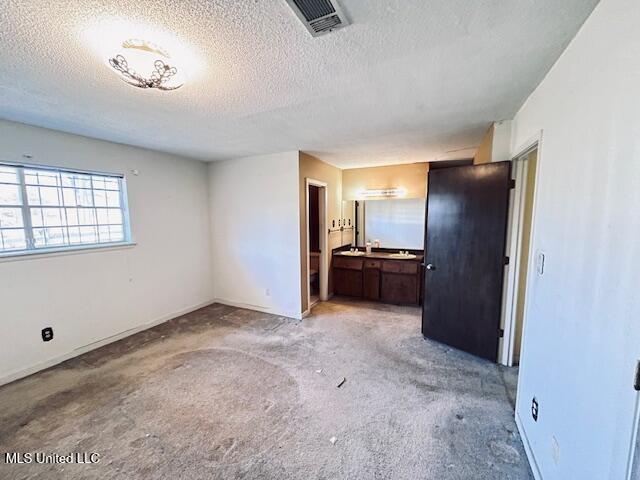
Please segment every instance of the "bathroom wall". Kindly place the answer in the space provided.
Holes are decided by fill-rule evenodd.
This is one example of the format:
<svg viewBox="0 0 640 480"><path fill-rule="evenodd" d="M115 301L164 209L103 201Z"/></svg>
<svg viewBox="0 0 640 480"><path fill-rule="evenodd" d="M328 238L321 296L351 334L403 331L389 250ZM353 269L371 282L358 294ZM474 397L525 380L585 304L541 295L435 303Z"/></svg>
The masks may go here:
<svg viewBox="0 0 640 480"><path fill-rule="evenodd" d="M427 175L429 168L428 162L419 163L395 165L379 167L348 169L342 170L342 188L343 200L354 200L363 199L362 190L368 189L405 188L406 194L401 198L426 198Z"/></svg>
<svg viewBox="0 0 640 480"><path fill-rule="evenodd" d="M300 203L299 207L300 227L300 283L302 312L306 311L308 307L307 296L307 284L308 280L307 263L307 245L306 178L312 179L327 183L326 193L327 197L327 223L325 227L338 230L329 234L328 241L326 272L329 273L330 263L330 251L342 245L342 235L338 229L338 222L342 214L342 170L326 163L308 154L300 152L299 159L299 177L298 182ZM335 227L331 226L335 220ZM330 275L326 276L330 280Z"/></svg>
<svg viewBox="0 0 640 480"><path fill-rule="evenodd" d="M512 127L512 120L502 120L504 121L495 122L491 125L484 137L474 156L474 164L479 164L510 160L510 155Z"/></svg>

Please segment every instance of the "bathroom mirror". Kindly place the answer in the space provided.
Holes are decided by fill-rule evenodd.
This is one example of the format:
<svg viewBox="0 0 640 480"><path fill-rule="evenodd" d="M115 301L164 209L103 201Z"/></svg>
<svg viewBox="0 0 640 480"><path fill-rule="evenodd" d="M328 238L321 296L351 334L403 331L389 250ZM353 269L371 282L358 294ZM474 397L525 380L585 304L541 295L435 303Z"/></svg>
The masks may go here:
<svg viewBox="0 0 640 480"><path fill-rule="evenodd" d="M356 224L355 244L359 247L364 247L367 241L373 242L379 239L381 248L423 250L424 244L425 209L426 205L425 198L405 199L395 199L365 200L354 202L354 220Z"/></svg>

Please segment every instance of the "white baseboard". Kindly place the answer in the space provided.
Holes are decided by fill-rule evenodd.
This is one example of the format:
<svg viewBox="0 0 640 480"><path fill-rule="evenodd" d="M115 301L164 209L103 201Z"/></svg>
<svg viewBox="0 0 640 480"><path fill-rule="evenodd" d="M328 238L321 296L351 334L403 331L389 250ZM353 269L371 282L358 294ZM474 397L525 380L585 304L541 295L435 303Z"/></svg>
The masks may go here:
<svg viewBox="0 0 640 480"><path fill-rule="evenodd" d="M218 303L226 305L250 310L257 311L290 318L300 320L303 318L303 314L299 312L288 312L270 308L249 304L244 303L220 298L216 298L213 303Z"/></svg>
<svg viewBox="0 0 640 480"><path fill-rule="evenodd" d="M515 416L515 420L525 451L528 461L534 476L535 480L543 480L543 479L532 450L525 430L523 426L522 422L518 413L516 412Z"/></svg>
<svg viewBox="0 0 640 480"><path fill-rule="evenodd" d="M186 308L181 310L161 317L153 321L133 328L75 349L62 355L40 362L26 368L14 371L0 377L0 386L6 384L33 374L37 372L56 365L65 361L93 350L148 329L170 320L176 318L212 304L215 301L209 300Z"/></svg>

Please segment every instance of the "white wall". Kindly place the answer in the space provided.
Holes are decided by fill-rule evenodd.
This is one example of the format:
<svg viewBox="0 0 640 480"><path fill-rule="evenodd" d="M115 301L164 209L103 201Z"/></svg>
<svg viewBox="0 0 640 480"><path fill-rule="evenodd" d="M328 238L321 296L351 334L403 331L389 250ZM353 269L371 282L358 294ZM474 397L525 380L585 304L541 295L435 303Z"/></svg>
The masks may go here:
<svg viewBox="0 0 640 480"><path fill-rule="evenodd" d="M503 121L495 122L492 140L492 155L491 162L497 162L511 159L510 154L512 130L513 125L511 120L505 120Z"/></svg>
<svg viewBox="0 0 640 480"><path fill-rule="evenodd" d="M299 153L295 151L212 163L209 170L214 286L216 301L290 317L299 318L301 314L299 182Z"/></svg>
<svg viewBox="0 0 640 480"><path fill-rule="evenodd" d="M531 449L542 479L620 480L626 478L637 394L632 388L635 364L640 355L640 138L640 4L635 0L603 0L551 71L520 110L514 121L513 155L542 129L532 251L546 253L546 267L543 277L531 269L517 407L521 430ZM534 395L540 403L540 417L536 424L529 412Z"/></svg>
<svg viewBox="0 0 640 480"><path fill-rule="evenodd" d="M212 290L209 233L207 167L204 163L151 151L4 121L0 121L0 160L22 162L24 153L33 155L30 163L126 174L132 232L136 246L109 250L93 250L80 253L0 260L0 383L4 383L95 347L83 347L169 318L212 301ZM45 343L41 339L41 328L53 326L55 340ZM132 168L140 171L138 176L130 175Z"/></svg>

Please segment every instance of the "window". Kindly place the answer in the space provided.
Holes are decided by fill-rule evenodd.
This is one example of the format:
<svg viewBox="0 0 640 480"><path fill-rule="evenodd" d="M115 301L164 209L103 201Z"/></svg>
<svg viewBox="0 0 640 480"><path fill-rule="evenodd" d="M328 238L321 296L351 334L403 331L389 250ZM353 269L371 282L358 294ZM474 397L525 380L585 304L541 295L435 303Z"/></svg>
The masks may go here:
<svg viewBox="0 0 640 480"><path fill-rule="evenodd" d="M72 171L55 168L0 164L0 255L49 249L72 248L87 246L120 243L130 241L124 180L122 176Z"/></svg>

